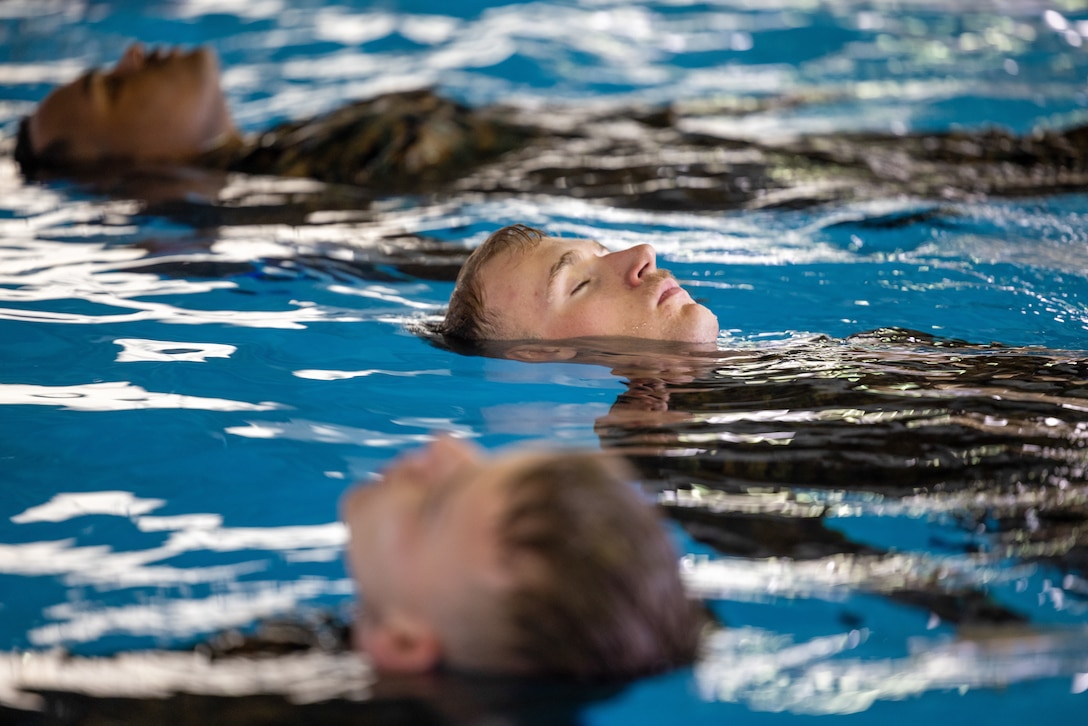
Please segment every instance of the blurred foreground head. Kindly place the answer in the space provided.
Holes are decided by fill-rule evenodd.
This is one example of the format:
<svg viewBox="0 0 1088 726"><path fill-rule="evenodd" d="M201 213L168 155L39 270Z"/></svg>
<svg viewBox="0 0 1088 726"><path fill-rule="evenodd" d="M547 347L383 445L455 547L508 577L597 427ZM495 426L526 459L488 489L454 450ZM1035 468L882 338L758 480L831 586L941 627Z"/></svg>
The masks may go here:
<svg viewBox="0 0 1088 726"><path fill-rule="evenodd" d="M356 487L344 497L340 510L350 532L348 559L363 602L353 638L380 671L405 673L424 672L439 667L478 673L570 677L582 680L616 680L658 672L693 661L701 620L682 588L675 551L657 512L643 500L633 485L633 474L621 459L597 453L527 450L489 456L469 444L448 437L395 461L378 482Z"/></svg>
<svg viewBox="0 0 1088 726"><path fill-rule="evenodd" d="M156 49L150 52L138 43L129 46L112 70L90 70L72 82L54 89L21 125L16 158L27 173L38 167L59 168L90 166L103 163L184 162L240 140L220 86L218 58L213 50L204 46L190 51Z"/></svg>

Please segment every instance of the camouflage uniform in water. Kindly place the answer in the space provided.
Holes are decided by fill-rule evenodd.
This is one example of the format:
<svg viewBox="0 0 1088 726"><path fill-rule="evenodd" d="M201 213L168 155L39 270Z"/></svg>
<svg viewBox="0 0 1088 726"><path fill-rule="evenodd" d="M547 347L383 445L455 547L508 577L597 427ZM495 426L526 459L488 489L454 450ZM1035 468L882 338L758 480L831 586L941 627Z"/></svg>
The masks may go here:
<svg viewBox="0 0 1088 726"><path fill-rule="evenodd" d="M389 94L351 104L316 118L284 123L239 144L222 147L195 161L198 166L288 177L303 177L360 188L371 196L401 193L550 194L600 200L617 206L670 210L715 210L766 207L801 207L833 200L867 199L899 194L941 198L961 198L982 195L1032 195L1088 187L1088 126L1017 136L998 130L903 135L846 133L805 136L777 143L727 138L689 130L704 115L736 113L726 109L698 109L689 113L676 108L626 107L608 110L560 105L535 113L500 107L472 109L425 90ZM14 156L30 177L40 169L74 170L32 153L23 123Z"/></svg>
<svg viewBox="0 0 1088 726"><path fill-rule="evenodd" d="M915 511L954 518L966 532L962 541L941 544L970 551L981 531L990 545L1024 561L1047 560L1072 573L1088 569L1088 458L1082 436L1088 425L1088 359L1071 354L961 343L901 329L884 329L838 341L825 337L779 350L722 356L686 379L616 373L629 379L628 389L596 426L602 447L625 453L666 496L669 512L696 538L731 556L807 559L883 555L877 547L853 541L829 525L823 515L838 501L896 506L907 500ZM887 594L890 599L923 605L946 620L960 623L1003 622L1021 617L973 589L950 589L935 583L915 584Z"/></svg>
<svg viewBox="0 0 1088 726"><path fill-rule="evenodd" d="M259 135L229 162L229 169L253 173L312 178L327 182L368 187L378 193L389 193L433 190L513 148L523 145L533 131L504 118L500 110L475 111L426 90L388 94L369 100L355 102L318 118L285 123Z"/></svg>
<svg viewBox="0 0 1088 726"><path fill-rule="evenodd" d="M604 114L567 109L541 114L541 122L552 124L516 151L477 170L469 170L455 188L490 193L553 194L605 201L611 205L643 209L703 211L778 207L799 208L827 202L882 198L903 194L942 199L960 199L988 195L1023 196L1088 187L1088 128L1041 132L1021 137L999 130L901 135L848 133L804 136L776 143L728 138L685 130L688 120L670 110L625 109Z"/></svg>

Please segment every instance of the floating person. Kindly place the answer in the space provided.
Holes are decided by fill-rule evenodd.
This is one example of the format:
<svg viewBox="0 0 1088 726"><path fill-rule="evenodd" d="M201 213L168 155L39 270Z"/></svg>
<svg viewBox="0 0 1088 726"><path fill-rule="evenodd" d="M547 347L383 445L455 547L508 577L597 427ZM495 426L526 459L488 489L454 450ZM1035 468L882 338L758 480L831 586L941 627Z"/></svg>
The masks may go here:
<svg viewBox="0 0 1088 726"><path fill-rule="evenodd" d="M903 194L942 199L973 198L983 195L1029 195L1088 187L1088 126L1018 136L999 129L910 134L848 133L803 136L775 143L727 138L688 130L680 106L607 109L552 108L547 113L494 106L472 109L425 90L392 93L354 103L313 118L290 121L253 135L238 134L220 87L218 61L210 48L148 52L138 43L129 47L112 70L91 70L49 94L21 126L15 156L27 175L49 170L65 173L87 166L168 162L253 173L307 178L365 188L377 195L412 193L573 196L633 208L722 212L727 209L807 206L834 200L868 199Z"/></svg>
<svg viewBox="0 0 1088 726"><path fill-rule="evenodd" d="M371 187L383 193L418 191L463 174L465 170L522 143L531 131L502 119L499 109L475 111L424 90L388 94L354 103L317 118L289 122L247 137L238 132L221 88L219 62L215 51L205 45L189 51L156 49L149 52L140 42L129 45L115 66L107 70L91 69L72 82L54 89L20 125L15 156L25 173L78 171L116 165L173 164L318 179L322 181Z"/></svg>
<svg viewBox="0 0 1088 726"><path fill-rule="evenodd" d="M41 723L44 714L108 715L124 723L160 722L175 710L181 715L167 722L206 723L208 713L226 714L230 723L373 723L454 724L473 723L576 724L587 704L617 695L635 679L694 664L709 616L681 585L678 556L658 510L643 498L630 468L620 458L599 452L529 448L488 455L465 441L442 437L390 463L378 481L355 486L341 501L341 516L348 529L347 561L360 595L359 618L348 626L336 615L272 618L251 632L223 631L189 651L129 651L106 657L85 657L49 652L0 653L0 716L4 722ZM367 659L346 652L349 643L366 652Z"/></svg>
<svg viewBox="0 0 1088 726"><path fill-rule="evenodd" d="M500 152L523 135L520 127L498 120L498 111L476 112L424 90L390 94L351 104L318 118L285 123L258 134L241 134L234 121L221 84L219 59L213 48L151 49L134 42L112 68L91 70L50 92L20 126L14 155L27 177L46 179L57 175L77 180L90 192L141 201L140 214L164 216L199 230L241 225L307 225L315 212L347 211L354 222L372 223L381 213L370 209L374 196L400 191L420 191ZM360 260L348 273L388 279L426 278L453 279L464 257L464 249L400 231L400 227L380 221L357 236L350 251ZM325 267L345 266L342 245L331 259L316 254L306 262ZM228 170L283 176L276 179L231 179ZM191 266L174 273L164 263L157 269L166 274L192 274ZM307 177L332 184L301 184L290 177ZM230 186L229 200L220 194Z"/></svg>
<svg viewBox="0 0 1088 726"><path fill-rule="evenodd" d="M108 71L90 70L71 82L54 89L21 124L16 157L23 167L78 167L119 161L186 162L241 146L241 138L235 126L220 85L218 55L204 46L190 51L156 49L149 52L139 43L129 46L114 67Z"/></svg>
<svg viewBox="0 0 1088 726"><path fill-rule="evenodd" d="M572 678L583 681L607 681L651 674L690 663L695 656L701 622L696 605L686 597L679 575L677 555L658 515L633 487L633 473L621 459L594 452L528 450L488 456L465 442L445 437L392 463L379 482L359 486L344 497L340 510L349 530L348 561L363 602L352 638L380 672L421 673L441 667L468 672Z"/></svg>

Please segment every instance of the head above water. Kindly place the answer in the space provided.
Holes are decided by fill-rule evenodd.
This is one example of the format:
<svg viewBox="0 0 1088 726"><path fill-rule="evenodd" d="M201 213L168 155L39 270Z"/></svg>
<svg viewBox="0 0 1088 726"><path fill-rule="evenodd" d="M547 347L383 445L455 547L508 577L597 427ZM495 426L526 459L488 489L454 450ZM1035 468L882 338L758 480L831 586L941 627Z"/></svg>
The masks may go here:
<svg viewBox="0 0 1088 726"><path fill-rule="evenodd" d="M354 641L382 672L423 672L442 666L468 672L606 680L636 677L688 663L693 659L700 622L680 583L675 552L657 513L639 497L623 460L597 453L526 450L491 456L464 442L445 437L393 463L379 482L357 487L344 498L340 510L350 532L348 560L363 601Z"/></svg>
<svg viewBox="0 0 1088 726"><path fill-rule="evenodd" d="M465 340L553 340L600 336L616 336L695 343L713 343L718 337L718 320L707 308L695 302L667 271L656 268L656 251L646 244L613 253L594 240L549 237L539 230L519 224L499 229L471 254L459 274L441 330L443 334Z"/></svg>
<svg viewBox="0 0 1088 726"><path fill-rule="evenodd" d="M156 49L149 52L138 42L128 47L112 70L89 70L76 80L54 89L22 124L16 158L26 171L38 166L57 168L85 166L108 162L185 162L239 139L220 85L218 58L213 50L204 46L190 51Z"/></svg>

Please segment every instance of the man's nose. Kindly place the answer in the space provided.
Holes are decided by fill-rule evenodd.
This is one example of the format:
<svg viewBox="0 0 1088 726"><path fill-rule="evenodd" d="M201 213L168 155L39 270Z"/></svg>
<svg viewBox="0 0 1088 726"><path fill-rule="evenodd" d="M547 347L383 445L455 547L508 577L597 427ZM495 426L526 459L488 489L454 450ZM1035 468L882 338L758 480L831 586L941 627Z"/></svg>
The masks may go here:
<svg viewBox="0 0 1088 726"><path fill-rule="evenodd" d="M447 486L458 473L466 469L477 461L480 455L478 451L471 443L446 434L442 434L425 446L402 457L405 462L404 469L415 485L430 488Z"/></svg>
<svg viewBox="0 0 1088 726"><path fill-rule="evenodd" d="M656 252L650 244L641 244L628 249L612 253L608 255L627 286L636 287L640 285L646 275L656 270Z"/></svg>
<svg viewBox="0 0 1088 726"><path fill-rule="evenodd" d="M141 43L137 42L128 46L115 66L116 71L128 72L137 70L142 65L146 55L144 46Z"/></svg>

